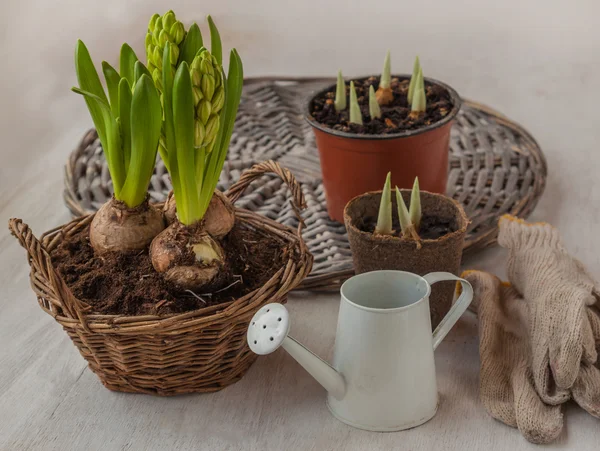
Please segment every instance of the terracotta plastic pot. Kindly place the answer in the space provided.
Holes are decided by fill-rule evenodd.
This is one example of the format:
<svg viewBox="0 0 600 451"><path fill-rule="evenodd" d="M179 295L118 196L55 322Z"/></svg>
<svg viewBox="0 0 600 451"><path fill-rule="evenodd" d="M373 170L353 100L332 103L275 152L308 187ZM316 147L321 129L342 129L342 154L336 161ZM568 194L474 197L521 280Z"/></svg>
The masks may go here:
<svg viewBox="0 0 600 451"><path fill-rule="evenodd" d="M448 85L426 77L426 82L440 86L449 92L453 105L452 109L440 122L415 130L409 130L395 134L377 135L361 135L334 130L315 121L312 116L313 100L324 93L336 90L334 84L314 95L308 103L307 121L312 127L315 134L317 147L319 152L328 213L332 219L342 222L344 207L353 198L366 192L381 189L388 172L392 172L392 185L401 188L410 188L418 175L421 189L438 193L445 193L448 174L448 160L450 133L452 123L461 106L461 100L457 92ZM398 79L407 79L409 75L398 75Z"/></svg>
<svg viewBox="0 0 600 451"><path fill-rule="evenodd" d="M435 240L423 239L419 248L414 240L401 237L376 235L361 230L361 223L368 218L377 218L382 191L365 193L349 202L344 211L344 219L352 252L354 267L357 274L378 270L399 270L411 272L422 276L430 272L443 271L458 275L460 270L460 266L465 235L469 221L461 205L447 196L421 191L422 210L424 215L436 217L454 222L457 230ZM449 310L452 304L455 283L451 282L441 282L433 285L430 300L430 307L432 327L436 327ZM402 195L408 206L410 200L410 190L402 190ZM393 199L393 215L397 220L395 195Z"/></svg>

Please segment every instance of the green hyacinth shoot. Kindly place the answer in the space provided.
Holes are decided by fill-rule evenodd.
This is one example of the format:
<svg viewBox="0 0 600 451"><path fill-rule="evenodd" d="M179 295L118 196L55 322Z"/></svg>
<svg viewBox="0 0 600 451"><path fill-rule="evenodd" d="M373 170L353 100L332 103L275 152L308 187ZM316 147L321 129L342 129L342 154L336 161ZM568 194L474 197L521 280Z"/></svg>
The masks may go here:
<svg viewBox="0 0 600 451"><path fill-rule="evenodd" d="M356 92L354 82L350 81L350 95L349 118L349 122L361 125L363 124L362 115L358 101Z"/></svg>
<svg viewBox="0 0 600 451"><path fill-rule="evenodd" d="M419 72L422 70L420 65L420 61L418 56L416 56L413 66L413 69L410 81L407 95L408 105L412 104L413 98L414 93Z"/></svg>
<svg viewBox="0 0 600 451"><path fill-rule="evenodd" d="M345 110L347 104L346 93L346 89L345 82L343 78L342 72L340 69L337 76L336 91L334 103L335 110L338 112Z"/></svg>
<svg viewBox="0 0 600 451"><path fill-rule="evenodd" d="M421 206L420 193L418 178L415 179L411 193L410 209L407 208L399 189L396 186L396 195L399 220L403 236L408 237L418 238L422 214Z"/></svg>
<svg viewBox="0 0 600 451"><path fill-rule="evenodd" d="M423 69L419 68L418 74L416 79L412 101L411 106L411 113L422 113L426 111L426 96L423 75L422 70Z"/></svg>
<svg viewBox="0 0 600 451"><path fill-rule="evenodd" d="M376 223L375 234L391 235L393 233L392 226L392 213L391 190L391 173L388 172L382 193L379 210L377 224Z"/></svg>
<svg viewBox="0 0 600 451"><path fill-rule="evenodd" d="M380 118L382 114L381 109L377 100L375 91L373 85L371 85L369 89L369 111L371 119Z"/></svg>
<svg viewBox="0 0 600 451"><path fill-rule="evenodd" d="M141 204L146 199L148 186L154 169L160 133L162 113L159 95L148 70L139 60L129 45L123 44L120 55L119 72L106 62L101 63L108 91L108 97L105 92L88 50L81 40L77 43L75 54L75 65L79 87L71 88L74 92L83 95L103 148L112 180L115 198L125 203L128 207L133 208Z"/></svg>
<svg viewBox="0 0 600 451"><path fill-rule="evenodd" d="M407 238L419 239L418 233L420 228L422 213L420 194L419 182L417 177L414 182L411 193L410 210L406 205L400 191L397 186L395 189L397 209L402 235ZM375 230L375 234L388 235L393 235L392 224L391 176L388 172L382 193L378 215L378 219Z"/></svg>
<svg viewBox="0 0 600 451"><path fill-rule="evenodd" d="M153 78L162 96L164 112L159 152L171 177L179 221L186 226L201 221L207 209L217 184L226 156L241 95L243 80L243 69L241 60L236 50L231 49L227 77L222 69L222 46L219 32L211 17L207 18L210 32L211 50L205 49L200 28L195 23L186 31L171 10L163 16L156 14L150 20L146 42L146 49L149 67L153 68Z"/></svg>

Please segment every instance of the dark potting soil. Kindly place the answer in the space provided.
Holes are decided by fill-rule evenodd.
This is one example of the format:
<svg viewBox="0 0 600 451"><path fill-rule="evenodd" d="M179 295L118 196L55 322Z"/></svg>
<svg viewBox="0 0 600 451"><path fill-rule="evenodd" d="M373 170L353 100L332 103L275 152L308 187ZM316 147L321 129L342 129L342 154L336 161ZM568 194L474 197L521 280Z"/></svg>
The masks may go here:
<svg viewBox="0 0 600 451"><path fill-rule="evenodd" d="M291 252L284 241L277 241L261 232L236 223L233 229L221 242L226 255L226 263L216 281L200 293L179 290L167 282L154 270L147 251L134 255L109 254L101 257L95 256L89 242L87 230L71 236L54 249L51 254L53 263L75 296L91 306L93 313L131 315L164 315L189 311L234 300L262 286L279 270L288 259Z"/></svg>
<svg viewBox="0 0 600 451"><path fill-rule="evenodd" d="M407 100L409 79L393 78L391 84L394 100L390 104L381 106L382 117L371 120L369 113L369 88L372 84L377 91L379 81L379 77L370 77L362 80L353 80L363 120L363 125L349 123L349 107L338 113L334 108L335 88L314 99L312 105L312 117L319 123L336 130L350 133L379 135L397 133L407 130L414 130L438 122L451 112L453 105L449 92L440 86L425 81L425 85L427 104L425 112L416 117L410 116L410 106ZM347 83L347 93L349 90L349 83Z"/></svg>
<svg viewBox="0 0 600 451"><path fill-rule="evenodd" d="M419 235L422 240L436 240L450 233L457 231L458 227L455 219L444 219L432 216L423 215L420 226ZM356 225L360 230L366 232L373 233L375 229L377 221L377 218L371 217L367 217ZM401 229L398 220L394 218L393 223L393 235L399 237L401 234Z"/></svg>

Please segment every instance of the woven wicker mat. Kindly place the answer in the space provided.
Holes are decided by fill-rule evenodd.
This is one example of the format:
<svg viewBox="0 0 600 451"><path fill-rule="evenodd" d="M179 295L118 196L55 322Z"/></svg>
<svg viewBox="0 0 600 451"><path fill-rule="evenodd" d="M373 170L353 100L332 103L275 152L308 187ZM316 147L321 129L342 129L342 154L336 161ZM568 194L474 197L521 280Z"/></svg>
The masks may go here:
<svg viewBox="0 0 600 451"><path fill-rule="evenodd" d="M308 206L304 214L306 225L304 238L315 258L314 269L301 287L318 290L334 289L352 273L351 255L343 224L331 221L327 215L318 157L312 132L302 115L310 94L332 80L295 81L266 80L251 80L246 83L228 156L219 184L222 191L237 180L242 172L256 163L273 158L291 170L302 183ZM534 139L520 126L493 110L466 100L452 128L450 151L450 170L447 193L463 205L471 221L464 252L470 252L495 243L497 218L506 212L526 217L534 208L544 189L547 170L544 156ZM94 211L110 197L112 188L109 174L97 136L93 130L85 135L79 146L72 154L66 166L64 199L74 216ZM289 191L279 178L266 176L252 184L236 205L255 211L290 226L297 227L297 221L289 203ZM171 184L163 163L158 161L150 188L151 199L162 202L171 188Z"/></svg>

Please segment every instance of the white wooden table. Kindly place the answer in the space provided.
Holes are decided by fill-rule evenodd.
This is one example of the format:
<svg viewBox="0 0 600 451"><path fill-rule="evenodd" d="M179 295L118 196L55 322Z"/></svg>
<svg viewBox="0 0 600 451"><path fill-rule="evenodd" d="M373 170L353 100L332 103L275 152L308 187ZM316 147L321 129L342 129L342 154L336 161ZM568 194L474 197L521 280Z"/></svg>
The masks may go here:
<svg viewBox="0 0 600 451"><path fill-rule="evenodd" d="M87 43L94 57L115 63L116 50L125 39L142 53L144 26L151 13L171 7L181 16L199 20L208 11L215 17L227 46L237 44L248 75L332 75L341 66L346 76L378 71L386 48L391 47L394 67L410 71L413 55L418 52L427 74L451 83L463 95L493 106L526 126L539 141L548 158L550 173L547 190L533 218L557 224L570 248L596 276L600 276L600 236L596 230L600 219L600 130L598 126L600 66L599 3L588 1L437 2L427 0L414 4L385 0L375 9L369 2L323 1L286 2L265 0L217 2L137 2L81 0L11 0L3 3L1 111L0 218L4 224L12 215L25 219L37 234L70 219L61 199L63 163L90 122L83 101L68 90L75 83L71 52L79 36ZM58 325L39 309L29 285L25 253L5 231L0 240L0 450L353 450L403 449L498 450L535 449L518 432L489 418L478 399L478 351L475 318L466 315L435 353L441 402L438 414L424 426L400 433L370 433L352 429L331 418L324 404L324 390L282 351L259 359L242 381L216 394L166 398L112 393L102 386ZM293 294L289 302L293 335L325 358L331 358L338 304L337 296ZM552 449L598 450L600 440L600 422L573 405L566 409L565 430ZM484 269L503 275L504 255L493 248L464 263L466 267Z"/></svg>

